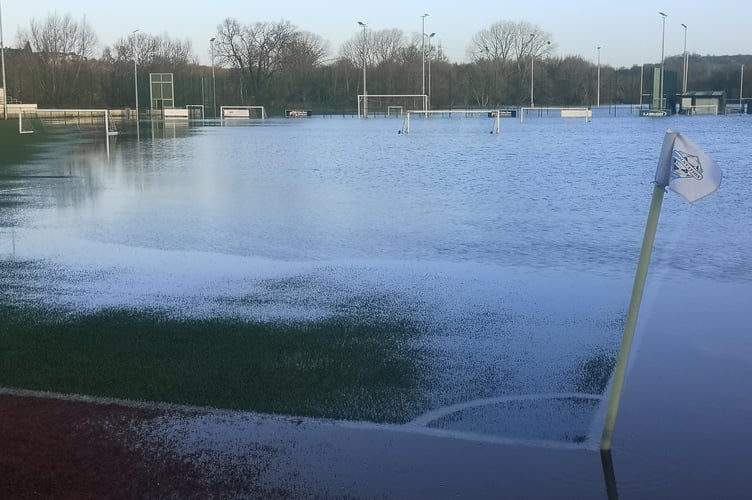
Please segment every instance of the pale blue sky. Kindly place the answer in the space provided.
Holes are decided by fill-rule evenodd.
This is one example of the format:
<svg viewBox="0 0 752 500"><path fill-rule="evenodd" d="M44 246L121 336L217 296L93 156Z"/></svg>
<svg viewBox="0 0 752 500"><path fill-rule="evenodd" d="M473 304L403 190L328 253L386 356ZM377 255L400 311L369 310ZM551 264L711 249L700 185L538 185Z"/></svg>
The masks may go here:
<svg viewBox="0 0 752 500"><path fill-rule="evenodd" d="M168 34L173 37L190 39L202 63L209 63L209 40L224 17L233 17L244 23L288 20L301 29L318 34L330 43L332 57L337 54L340 44L358 32L357 20L365 21L372 29L399 28L408 34L421 32L421 15L427 12L425 31L434 33L452 61L463 61L472 35L499 20L527 21L550 33L558 48L556 55L580 55L595 62L597 58L597 46L601 45L601 63L617 66L656 62L660 60L662 22L658 11L666 12L666 56L683 52L684 32L681 23L688 24L687 45L690 52L715 55L752 53L752 3L733 0L700 1L696 0L570 1L539 0L495 1L489 0L429 1L317 2L309 0L246 1L228 0L192 1L156 0L129 0L122 2L83 0L54 1L40 0L1 0L5 45L14 45L19 27L28 27L31 18L44 19L48 13L69 14L78 19L85 15L99 37L100 49L136 29L153 34Z"/></svg>

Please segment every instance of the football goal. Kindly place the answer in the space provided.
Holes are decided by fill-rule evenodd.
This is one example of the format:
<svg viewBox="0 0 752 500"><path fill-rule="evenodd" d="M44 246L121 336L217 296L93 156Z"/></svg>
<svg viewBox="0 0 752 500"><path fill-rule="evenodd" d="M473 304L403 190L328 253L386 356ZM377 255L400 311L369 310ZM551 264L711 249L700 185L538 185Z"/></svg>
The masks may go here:
<svg viewBox="0 0 752 500"><path fill-rule="evenodd" d="M189 119L204 119L205 113L204 105L186 105L186 109L188 110L188 115Z"/></svg>
<svg viewBox="0 0 752 500"><path fill-rule="evenodd" d="M467 118L474 117L483 117L484 115L488 118L493 119L493 127L490 133L495 134L500 134L500 119L503 114L502 110L494 109L472 110L461 110L454 109L450 110L409 110L405 112L402 132L408 135L411 131L411 117L415 115L422 118L429 118L437 116L444 117L449 117L458 116Z"/></svg>
<svg viewBox="0 0 752 500"><path fill-rule="evenodd" d="M57 127L77 130L83 135L89 135L94 138L104 136L108 159L110 155L110 140L112 136L118 136L117 128L108 109L38 109L28 112L20 111L18 117L20 134L28 134Z"/></svg>
<svg viewBox="0 0 752 500"><path fill-rule="evenodd" d="M118 135L118 130L108 109L37 109L33 111L19 111L19 134L35 133L47 127L71 127L83 132L97 134L103 132L106 137Z"/></svg>
<svg viewBox="0 0 752 500"><path fill-rule="evenodd" d="M381 94L372 94L364 95L362 94L358 96L358 116L366 118L369 116L384 116L388 117L397 116L403 116L406 110L428 110L428 95L419 94L395 94L391 95Z"/></svg>
<svg viewBox="0 0 752 500"><path fill-rule="evenodd" d="M221 106L220 111L220 115L221 119L259 119L263 120L267 118L265 107L256 105L257 106Z"/></svg>
<svg viewBox="0 0 752 500"><path fill-rule="evenodd" d="M522 107L520 110L520 122L524 123L525 119L530 117L545 118L583 118L587 122L591 121L592 117L592 110L586 107Z"/></svg>

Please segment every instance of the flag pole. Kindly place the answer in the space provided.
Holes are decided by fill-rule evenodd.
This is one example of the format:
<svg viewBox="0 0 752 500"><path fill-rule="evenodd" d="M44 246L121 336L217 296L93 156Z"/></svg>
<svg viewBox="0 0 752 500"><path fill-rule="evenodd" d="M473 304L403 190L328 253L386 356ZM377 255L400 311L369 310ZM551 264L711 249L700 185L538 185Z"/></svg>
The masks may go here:
<svg viewBox="0 0 752 500"><path fill-rule="evenodd" d="M610 450L623 389L625 376L634 336L637 321L655 238L659 218L665 191L665 187L656 183L654 189L634 284L621 347L618 357L606 416L606 420L601 442L601 450Z"/></svg>

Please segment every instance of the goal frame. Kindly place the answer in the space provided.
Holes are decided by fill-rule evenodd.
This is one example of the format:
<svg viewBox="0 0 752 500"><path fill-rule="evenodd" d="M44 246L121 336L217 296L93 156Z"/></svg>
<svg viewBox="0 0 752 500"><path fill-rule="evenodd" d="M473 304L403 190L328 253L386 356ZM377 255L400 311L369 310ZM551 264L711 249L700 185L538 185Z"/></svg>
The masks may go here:
<svg viewBox="0 0 752 500"><path fill-rule="evenodd" d="M391 99L396 98L419 98L422 102L423 111L428 111L428 94L358 94L357 100L358 117L363 118L368 118L368 98L387 98Z"/></svg>
<svg viewBox="0 0 752 500"><path fill-rule="evenodd" d="M251 116L251 110L261 110L261 115L260 119L265 120L268 116L265 110L265 107L261 105L228 105L220 107L220 120L255 119L259 119ZM248 112L248 116L225 116L225 110L245 110Z"/></svg>
<svg viewBox="0 0 752 500"><path fill-rule="evenodd" d="M492 130L492 134L496 135L500 134L500 121L502 113L502 110L498 109L484 109L480 110L476 109L469 110L463 109L449 109L445 110L409 110L405 112L405 117L403 125L403 134L410 134L411 118L411 114L422 115L427 118L429 116L443 114L451 114L467 115L484 114L494 119L494 129Z"/></svg>

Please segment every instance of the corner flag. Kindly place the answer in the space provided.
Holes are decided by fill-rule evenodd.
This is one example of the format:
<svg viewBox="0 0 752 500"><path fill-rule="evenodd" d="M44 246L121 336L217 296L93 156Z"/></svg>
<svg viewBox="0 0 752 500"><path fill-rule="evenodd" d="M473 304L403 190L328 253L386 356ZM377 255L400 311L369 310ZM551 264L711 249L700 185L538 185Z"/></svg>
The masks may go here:
<svg viewBox="0 0 752 500"><path fill-rule="evenodd" d="M655 181L658 186L667 187L691 202L697 201L715 192L721 184L722 178L722 172L718 165L696 145L688 139L678 133L668 131L665 136L661 155L656 174Z"/></svg>
<svg viewBox="0 0 752 500"><path fill-rule="evenodd" d="M621 346L615 367L601 445L601 451L610 452L628 362L650 261L665 189L667 187L682 196L690 202L695 202L713 193L720 185L722 178L722 172L718 165L693 143L679 134L668 130L665 136L655 178L655 184L632 293Z"/></svg>

